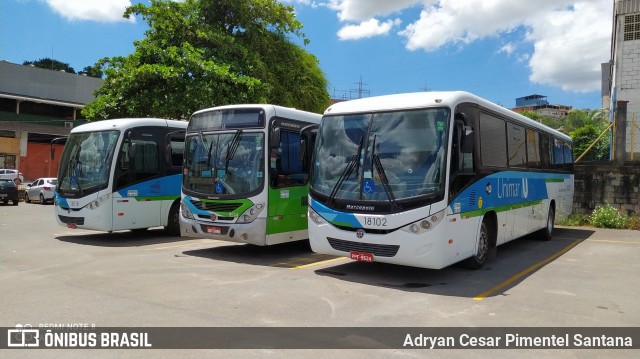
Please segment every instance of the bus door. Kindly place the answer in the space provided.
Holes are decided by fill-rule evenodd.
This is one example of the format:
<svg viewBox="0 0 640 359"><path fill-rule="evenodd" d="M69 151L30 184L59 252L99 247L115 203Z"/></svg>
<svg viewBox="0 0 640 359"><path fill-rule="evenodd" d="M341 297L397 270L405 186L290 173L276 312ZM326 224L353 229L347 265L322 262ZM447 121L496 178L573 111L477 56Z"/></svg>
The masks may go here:
<svg viewBox="0 0 640 359"><path fill-rule="evenodd" d="M164 168L164 159L163 143L166 132L165 128L141 127L126 131L118 156L114 178L113 221L113 230L137 228L142 229L162 225L161 214L163 186L162 180Z"/></svg>
<svg viewBox="0 0 640 359"><path fill-rule="evenodd" d="M300 158L301 150L301 139L300 130L304 127L302 123L294 121L278 119L274 121L272 134L270 138L269 155L269 173L267 239L267 245L307 238L307 220L306 216L308 203L308 187L309 167L304 158Z"/></svg>

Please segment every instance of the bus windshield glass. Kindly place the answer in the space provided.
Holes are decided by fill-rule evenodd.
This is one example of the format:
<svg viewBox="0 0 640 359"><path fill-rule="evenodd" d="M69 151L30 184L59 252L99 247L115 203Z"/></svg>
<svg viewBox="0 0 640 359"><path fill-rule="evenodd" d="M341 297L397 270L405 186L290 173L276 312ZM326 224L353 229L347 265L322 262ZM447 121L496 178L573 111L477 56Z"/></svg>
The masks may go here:
<svg viewBox="0 0 640 359"><path fill-rule="evenodd" d="M398 200L440 194L444 191L446 163L445 158L450 109L442 108L348 115L324 116L316 142L315 156L311 180L311 189L332 199L356 201L386 201L394 203Z"/></svg>
<svg viewBox="0 0 640 359"><path fill-rule="evenodd" d="M208 196L235 195L250 193L262 189L264 178L264 134L255 132L245 132L239 129L233 132L218 133L191 133L186 136L185 169L183 173L183 189L189 191Z"/></svg>
<svg viewBox="0 0 640 359"><path fill-rule="evenodd" d="M111 164L117 142L120 132L115 130L107 131L80 133L72 133L67 141L61 158L57 189L63 197L77 198L108 187L110 175Z"/></svg>

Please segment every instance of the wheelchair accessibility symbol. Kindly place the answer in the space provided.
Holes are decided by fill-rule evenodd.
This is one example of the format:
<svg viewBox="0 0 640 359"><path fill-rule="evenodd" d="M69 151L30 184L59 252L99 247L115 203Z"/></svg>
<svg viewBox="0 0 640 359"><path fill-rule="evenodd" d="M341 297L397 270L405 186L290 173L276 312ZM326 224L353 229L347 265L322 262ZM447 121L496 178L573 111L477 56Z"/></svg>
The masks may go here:
<svg viewBox="0 0 640 359"><path fill-rule="evenodd" d="M222 183L218 182L215 185L215 190L216 194L222 194L224 191L224 187Z"/></svg>
<svg viewBox="0 0 640 359"><path fill-rule="evenodd" d="M366 194L370 194L374 193L375 188L375 184L373 180L374 179L364 179L363 182L363 193Z"/></svg>

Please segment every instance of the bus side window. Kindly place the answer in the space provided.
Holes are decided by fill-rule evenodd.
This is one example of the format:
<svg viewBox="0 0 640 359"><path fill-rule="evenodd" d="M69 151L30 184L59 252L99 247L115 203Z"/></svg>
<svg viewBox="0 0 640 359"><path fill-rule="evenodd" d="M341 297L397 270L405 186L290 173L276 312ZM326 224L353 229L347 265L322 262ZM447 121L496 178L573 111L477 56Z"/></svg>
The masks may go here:
<svg viewBox="0 0 640 359"><path fill-rule="evenodd" d="M308 179L308 174L305 170L303 162L300 158L300 151L301 139L299 133L285 131L281 131L280 138L280 146L271 149L270 158L271 186L275 188L287 186L307 184Z"/></svg>

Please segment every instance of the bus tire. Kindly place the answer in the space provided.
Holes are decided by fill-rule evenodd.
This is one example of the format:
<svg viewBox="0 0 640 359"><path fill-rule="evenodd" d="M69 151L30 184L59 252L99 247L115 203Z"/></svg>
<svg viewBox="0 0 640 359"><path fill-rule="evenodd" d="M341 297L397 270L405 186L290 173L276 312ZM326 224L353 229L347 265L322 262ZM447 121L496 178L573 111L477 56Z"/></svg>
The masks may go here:
<svg viewBox="0 0 640 359"><path fill-rule="evenodd" d="M483 219L477 239L477 249L475 254L469 258L465 260L464 264L466 268L475 270L476 269L480 269L486 262L489 254L491 233L489 227L488 222L485 217L485 219Z"/></svg>
<svg viewBox="0 0 640 359"><path fill-rule="evenodd" d="M167 225L163 228L170 234L174 236L180 236L179 217L179 201L175 201L172 205L169 211L168 220Z"/></svg>
<svg viewBox="0 0 640 359"><path fill-rule="evenodd" d="M553 233L555 222L555 210L553 205L550 205L549 208L547 219L545 227L539 231L539 239L543 241L547 241L551 240Z"/></svg>

